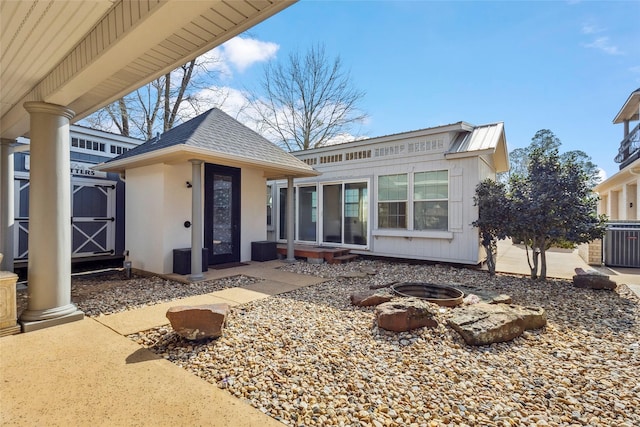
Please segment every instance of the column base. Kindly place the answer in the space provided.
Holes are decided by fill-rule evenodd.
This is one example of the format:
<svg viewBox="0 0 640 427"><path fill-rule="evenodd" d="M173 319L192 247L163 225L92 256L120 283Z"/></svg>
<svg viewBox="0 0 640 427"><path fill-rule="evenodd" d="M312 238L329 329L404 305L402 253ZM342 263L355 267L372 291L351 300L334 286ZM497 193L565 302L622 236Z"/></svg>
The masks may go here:
<svg viewBox="0 0 640 427"><path fill-rule="evenodd" d="M46 328L63 324L69 323L80 320L84 319L84 313L81 311L76 309L76 311L72 313L61 316L60 317L34 321L29 321L21 320L20 323L22 326L22 332L29 332Z"/></svg>
<svg viewBox="0 0 640 427"><path fill-rule="evenodd" d="M192 274L187 277L187 280L191 282L195 282L204 280L204 276L201 272L200 274Z"/></svg>

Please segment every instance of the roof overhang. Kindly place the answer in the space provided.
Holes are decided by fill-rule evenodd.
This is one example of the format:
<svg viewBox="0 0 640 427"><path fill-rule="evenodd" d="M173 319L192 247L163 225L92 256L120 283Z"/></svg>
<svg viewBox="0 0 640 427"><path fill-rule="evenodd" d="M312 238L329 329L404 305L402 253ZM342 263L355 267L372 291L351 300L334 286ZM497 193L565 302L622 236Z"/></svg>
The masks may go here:
<svg viewBox="0 0 640 427"><path fill-rule="evenodd" d="M631 94L619 112L616 116L613 121L614 124L618 124L627 121L635 121L640 120L640 89L638 89Z"/></svg>
<svg viewBox="0 0 640 427"><path fill-rule="evenodd" d="M322 174L311 168L297 168L259 160L215 152L209 149L189 146L181 144L119 160L114 160L94 166L93 169L99 171L121 173L127 170L157 164L175 164L186 163L193 159L198 159L210 163L241 168L242 167L249 167L262 170L266 179L283 179L289 177L297 178L318 176Z"/></svg>
<svg viewBox="0 0 640 427"><path fill-rule="evenodd" d="M26 135L29 130L29 116L22 105L28 101L39 101L66 106L75 112L74 122L79 120L125 95L219 45L287 7L298 0L243 0L225 1L215 0L157 1L95 0L83 2L68 0L52 1L23 0L0 2L0 42L2 49L0 60L0 137L12 139Z"/></svg>
<svg viewBox="0 0 640 427"><path fill-rule="evenodd" d="M487 148L466 150L462 151L448 152L444 155L447 160L462 158L487 156L491 158L496 172L507 172L510 168L508 151L503 123L497 123L498 133L497 133L495 142L491 142Z"/></svg>
<svg viewBox="0 0 640 427"><path fill-rule="evenodd" d="M601 193L629 182L631 180L640 176L640 159L637 159L629 165L615 174L608 178L604 181L595 186L593 191L597 193Z"/></svg>

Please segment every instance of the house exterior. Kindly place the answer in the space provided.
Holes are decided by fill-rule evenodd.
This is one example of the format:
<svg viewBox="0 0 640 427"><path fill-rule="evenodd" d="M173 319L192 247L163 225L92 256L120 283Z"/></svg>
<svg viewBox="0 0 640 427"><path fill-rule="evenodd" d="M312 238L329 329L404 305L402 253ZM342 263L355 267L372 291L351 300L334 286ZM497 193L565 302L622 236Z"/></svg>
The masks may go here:
<svg viewBox="0 0 640 427"><path fill-rule="evenodd" d="M206 247L203 266L246 261L251 260L251 242L267 240L267 233L264 218L268 215L263 193L268 179L317 176L313 168L278 147L218 109L215 108L154 138L116 158L95 167L97 171L121 173L126 181L126 205L125 249L134 269L161 274L174 272L174 251L191 247L191 254L198 253ZM199 257L192 257L191 277L195 280L201 278L200 267L193 264Z"/></svg>
<svg viewBox="0 0 640 427"><path fill-rule="evenodd" d="M477 265L484 260L484 252L481 248L478 231L471 224L479 215L473 201L476 185L486 177L495 178L497 172L507 171L509 167L507 145L503 123L474 126L463 122L319 148L293 153L296 157L317 170L323 175L295 180L295 243L334 246L350 248L352 253ZM267 187L268 225L270 239L283 242L287 237L287 213L284 208L288 197L288 182L272 180Z"/></svg>
<svg viewBox="0 0 640 427"><path fill-rule="evenodd" d="M609 219L609 228L605 237L604 244L600 260L604 257L604 263L613 266L640 267L640 209L638 205L640 199L640 88L631 93L614 119L613 124L623 124L623 138L620 144L615 161L620 164L620 170L615 174L596 186L594 190L600 197L599 213L607 215ZM635 127L631 127L635 121Z"/></svg>
<svg viewBox="0 0 640 427"><path fill-rule="evenodd" d="M70 125L70 155L72 235L72 262L121 258L124 250L124 183L118 174L94 171L92 167L117 156L135 147L143 141L138 139L110 133L75 125ZM12 229L13 247L5 256L13 256L15 267L26 267L28 256L29 219L29 199L31 159L28 139L21 138L14 147L14 186L13 190L14 222Z"/></svg>

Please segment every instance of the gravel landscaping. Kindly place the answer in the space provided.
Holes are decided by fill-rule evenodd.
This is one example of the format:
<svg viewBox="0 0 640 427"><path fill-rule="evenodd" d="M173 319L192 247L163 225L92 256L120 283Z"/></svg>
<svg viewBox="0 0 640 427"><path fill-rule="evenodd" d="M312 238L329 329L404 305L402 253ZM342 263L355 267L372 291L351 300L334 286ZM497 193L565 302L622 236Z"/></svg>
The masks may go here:
<svg viewBox="0 0 640 427"><path fill-rule="evenodd" d="M288 425L401 426L513 426L524 425L581 426L640 426L640 299L623 285L613 292L574 288L570 282L559 280L536 282L517 276L501 275L491 278L486 272L433 265L416 265L365 260L342 265L316 265L303 262L281 267L288 271L328 278L328 282L232 308L222 339L191 342L181 338L168 326L129 336L142 345ZM388 332L375 327L373 307L353 307L348 297L353 293L397 281L420 281L443 284L473 286L511 296L515 304L545 307L549 321L544 329L529 331L510 342L480 347L470 347L445 323L455 308L438 308L436 328L423 328L403 333ZM138 277L127 281L117 274L87 279L75 278L72 285L73 301L89 315L106 314L195 294L252 283L257 279L240 276L223 280L187 285L150 277Z"/></svg>

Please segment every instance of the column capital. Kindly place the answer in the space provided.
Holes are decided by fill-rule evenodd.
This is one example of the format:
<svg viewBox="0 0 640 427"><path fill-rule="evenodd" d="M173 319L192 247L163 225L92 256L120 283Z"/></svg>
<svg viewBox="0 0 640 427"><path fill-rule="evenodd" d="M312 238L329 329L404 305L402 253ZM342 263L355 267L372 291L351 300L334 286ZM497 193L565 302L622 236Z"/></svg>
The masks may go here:
<svg viewBox="0 0 640 427"><path fill-rule="evenodd" d="M200 159L189 159L189 163L190 162L195 165L200 165L204 163L204 161Z"/></svg>
<svg viewBox="0 0 640 427"><path fill-rule="evenodd" d="M55 115L65 117L70 120L75 116L75 112L68 108L60 105L54 104L38 101L28 101L23 104L23 107L30 113L43 113Z"/></svg>

